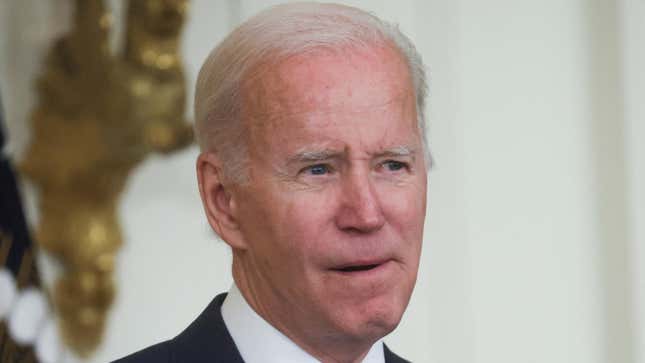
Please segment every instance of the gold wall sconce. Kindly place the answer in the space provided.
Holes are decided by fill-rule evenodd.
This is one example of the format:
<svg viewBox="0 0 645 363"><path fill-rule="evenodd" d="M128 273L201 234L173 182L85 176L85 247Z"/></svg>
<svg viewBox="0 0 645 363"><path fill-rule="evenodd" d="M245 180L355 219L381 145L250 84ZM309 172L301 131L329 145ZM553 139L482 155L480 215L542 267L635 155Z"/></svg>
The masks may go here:
<svg viewBox="0 0 645 363"><path fill-rule="evenodd" d="M31 143L19 168L35 185L39 193L40 220L35 237L39 245L61 261L64 270L52 293L53 304L60 318L61 331L67 345L83 357L89 354L100 344L108 310L115 293L113 278L114 260L122 239L117 213L119 197L133 168L152 152L168 153L192 143L191 127L184 118L186 89L179 48L180 35L188 7L187 0L129 0L127 7L124 48L114 53L109 46L112 18L102 0L76 0L71 31L56 41L48 53L42 73L37 83L38 97L37 105L31 116L33 130Z"/></svg>

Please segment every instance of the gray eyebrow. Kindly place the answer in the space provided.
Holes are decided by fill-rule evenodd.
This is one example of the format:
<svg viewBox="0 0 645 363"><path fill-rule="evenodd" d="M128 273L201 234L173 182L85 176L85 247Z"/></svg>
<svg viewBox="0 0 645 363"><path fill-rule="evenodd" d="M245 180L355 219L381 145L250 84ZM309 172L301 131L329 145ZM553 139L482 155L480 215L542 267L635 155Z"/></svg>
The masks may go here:
<svg viewBox="0 0 645 363"><path fill-rule="evenodd" d="M298 163L317 162L326 160L339 158L347 152L333 149L321 149L319 150L305 150L298 152L288 159L288 164ZM373 157L410 157L414 158L416 155L416 149L402 145L376 152L371 155Z"/></svg>
<svg viewBox="0 0 645 363"><path fill-rule="evenodd" d="M329 149L323 149L319 150L304 150L297 153L289 158L288 163L311 162L321 161L336 158L338 158L343 152L337 150Z"/></svg>
<svg viewBox="0 0 645 363"><path fill-rule="evenodd" d="M375 153L375 156L384 157L384 156L399 157L414 157L416 154L416 150L407 146L402 145L391 148Z"/></svg>

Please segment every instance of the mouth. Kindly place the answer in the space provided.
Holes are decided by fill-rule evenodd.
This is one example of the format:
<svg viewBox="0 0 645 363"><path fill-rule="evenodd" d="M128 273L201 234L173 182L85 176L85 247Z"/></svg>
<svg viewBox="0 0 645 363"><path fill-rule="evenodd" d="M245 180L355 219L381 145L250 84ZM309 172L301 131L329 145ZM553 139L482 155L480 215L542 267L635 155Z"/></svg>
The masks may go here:
<svg viewBox="0 0 645 363"><path fill-rule="evenodd" d="M368 271L378 267L381 264L370 264L366 265L355 265L338 268L332 269L339 272L351 272Z"/></svg>
<svg viewBox="0 0 645 363"><path fill-rule="evenodd" d="M389 260L385 260L381 261L373 262L375 261L365 262L356 262L345 264L339 267L331 268L332 271L349 274L353 274L357 273L366 272L378 269L389 262Z"/></svg>

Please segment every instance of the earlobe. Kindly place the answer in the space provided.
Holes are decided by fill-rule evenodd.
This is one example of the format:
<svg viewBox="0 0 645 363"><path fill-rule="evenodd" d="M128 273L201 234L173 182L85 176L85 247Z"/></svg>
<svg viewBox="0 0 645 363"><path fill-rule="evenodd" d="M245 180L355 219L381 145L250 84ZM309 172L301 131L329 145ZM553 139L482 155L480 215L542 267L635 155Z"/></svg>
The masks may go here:
<svg viewBox="0 0 645 363"><path fill-rule="evenodd" d="M199 155L196 164L196 168L199 190L205 212L210 225L217 234L228 244L233 248L240 249L245 249L245 244L240 232L237 220L236 209L236 202L232 195L228 185L225 182L221 164L219 159L213 152L204 152Z"/></svg>

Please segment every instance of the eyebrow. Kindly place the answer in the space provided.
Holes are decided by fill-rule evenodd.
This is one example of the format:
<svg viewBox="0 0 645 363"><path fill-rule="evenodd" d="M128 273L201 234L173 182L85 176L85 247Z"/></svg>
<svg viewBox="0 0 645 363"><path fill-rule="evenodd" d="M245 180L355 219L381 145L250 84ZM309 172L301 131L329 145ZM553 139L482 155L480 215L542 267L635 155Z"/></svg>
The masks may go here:
<svg viewBox="0 0 645 363"><path fill-rule="evenodd" d="M288 159L287 163L290 164L299 163L318 162L332 159L336 159L346 154L346 150L324 149L318 150L305 150L298 152ZM416 154L416 149L402 145L369 154L372 157L410 157L414 159Z"/></svg>
<svg viewBox="0 0 645 363"><path fill-rule="evenodd" d="M410 157L414 158L416 154L416 149L407 146L402 145L380 151L374 154L374 156L381 157Z"/></svg>
<svg viewBox="0 0 645 363"><path fill-rule="evenodd" d="M322 149L320 150L305 150L298 152L289 158L287 162L289 164L298 163L315 162L338 158L345 152L337 150L331 149Z"/></svg>

